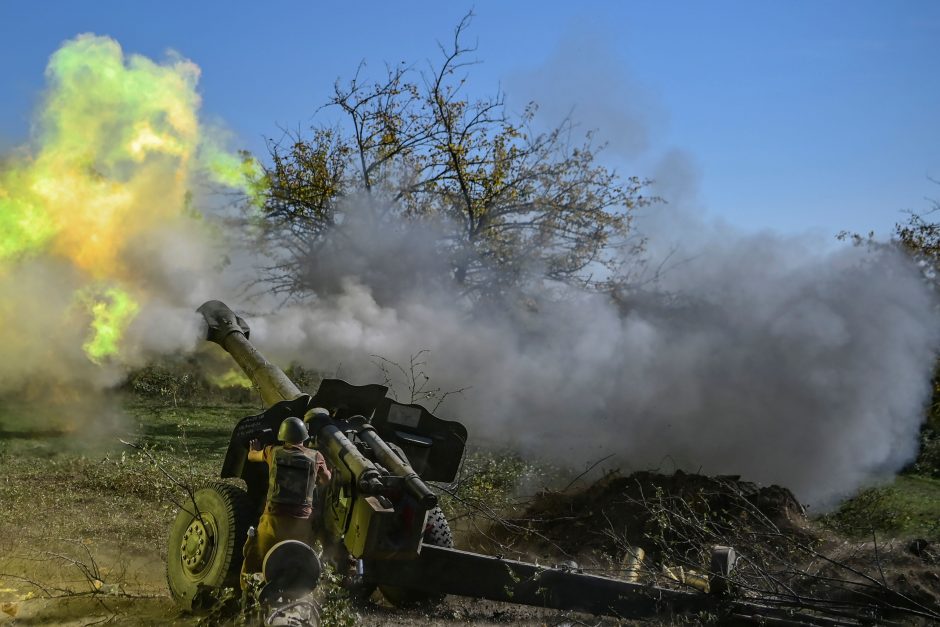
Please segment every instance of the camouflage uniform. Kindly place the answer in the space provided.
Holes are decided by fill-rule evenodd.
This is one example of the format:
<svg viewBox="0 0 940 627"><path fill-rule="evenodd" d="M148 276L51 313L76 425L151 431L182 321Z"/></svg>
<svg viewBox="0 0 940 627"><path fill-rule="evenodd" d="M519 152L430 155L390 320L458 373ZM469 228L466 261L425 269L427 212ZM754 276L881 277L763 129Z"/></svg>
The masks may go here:
<svg viewBox="0 0 940 627"><path fill-rule="evenodd" d="M313 538L312 515L315 490L318 476L328 481L330 474L320 452L298 445L286 444L282 446L268 446L262 451L269 468L269 485L265 510L258 523L256 536L248 538L244 548L244 559L242 567L242 580L244 585L244 575L261 571L265 555L276 544L284 540L299 540L311 545Z"/></svg>

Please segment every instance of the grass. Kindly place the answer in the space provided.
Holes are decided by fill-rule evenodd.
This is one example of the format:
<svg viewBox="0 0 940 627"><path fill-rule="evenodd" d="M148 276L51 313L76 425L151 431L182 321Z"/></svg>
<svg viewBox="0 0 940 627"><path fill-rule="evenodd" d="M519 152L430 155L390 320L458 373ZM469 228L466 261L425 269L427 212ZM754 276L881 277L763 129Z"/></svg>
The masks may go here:
<svg viewBox="0 0 940 627"><path fill-rule="evenodd" d="M113 398L108 410L100 413L108 418L77 425L43 419L38 425L33 405L0 404L0 501L5 509L4 523L13 527L71 538L108 537L134 550L149 550L161 544L182 492L154 466L153 459L189 484L197 485L217 477L233 425L242 417L259 411L257 406L227 403L174 405L166 399L143 399L134 395ZM869 536L873 530L885 537L919 537L940 540L940 479L916 475L901 475L888 485L868 489L843 503L836 511L821 518L826 526L854 538ZM508 451L497 452L475 449L468 452L459 484L441 503L457 527L481 507L491 512L513 507L513 496L523 483L544 481L550 470L531 463ZM120 443L122 439L142 447L145 453Z"/></svg>
<svg viewBox="0 0 940 627"><path fill-rule="evenodd" d="M103 425L96 423L36 425L31 414L15 406L0 405L0 499L5 512L2 523L7 536L12 529L20 536L49 539L70 539L97 544L118 546L132 554L150 553L164 544L168 525L185 493L160 471L158 464L189 485L197 485L217 477L233 425L241 417L256 412L256 408L235 406L171 407L157 402L124 401L122 416ZM121 440L133 443L143 451L123 444Z"/></svg>
<svg viewBox="0 0 940 627"><path fill-rule="evenodd" d="M837 511L822 517L822 522L828 527L853 538L870 537L873 531L886 538L912 538L917 537L940 542L940 479L915 475L900 475L890 484L867 489L842 503Z"/></svg>
<svg viewBox="0 0 940 627"><path fill-rule="evenodd" d="M0 554L28 555L32 547L50 547L64 540L91 548L101 563L136 558L163 556L168 529L186 494L159 469L163 467L184 483L196 486L217 478L234 424L242 417L259 412L258 406L225 403L176 405L171 398L145 398L130 394L115 397L90 420L63 409L36 421L35 404L0 404L0 497L5 513L0 523L0 537L16 538L0 548ZM509 452L469 451L459 484L448 494L442 495L442 503L457 531L476 516L487 517L513 506L513 496L525 481L539 482L545 470ZM154 585L162 585L162 563L154 571ZM135 444L140 449L122 444L121 440ZM6 570L0 557L0 573Z"/></svg>
<svg viewBox="0 0 940 627"><path fill-rule="evenodd" d="M241 417L259 412L257 405L219 402L179 405L173 399L115 395L90 421L68 411L53 411L37 419L37 404L0 404L0 501L4 514L0 522L0 573L25 568L39 548L59 551L74 556L88 550L108 572L117 572L131 560L144 560L150 590L162 590L166 534L185 493L161 472L157 463L188 484L197 485L217 478L232 429ZM940 479L904 474L888 485L867 489L821 520L830 528L850 537L866 538L875 530L882 538L917 537L940 541ZM442 505L459 533L473 531L476 515L485 519L518 506L516 495L545 482L559 470L533 463L508 451L469 450L459 484L442 497ZM120 443L122 439L136 444L141 450ZM12 567L7 556L20 556Z"/></svg>

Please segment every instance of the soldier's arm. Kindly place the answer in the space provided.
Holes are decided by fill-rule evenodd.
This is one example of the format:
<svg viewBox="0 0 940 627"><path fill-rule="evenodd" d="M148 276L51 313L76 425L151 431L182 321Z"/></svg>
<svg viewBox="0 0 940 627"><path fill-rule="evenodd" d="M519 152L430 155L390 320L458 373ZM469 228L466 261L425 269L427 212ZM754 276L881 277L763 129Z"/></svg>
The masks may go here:
<svg viewBox="0 0 940 627"><path fill-rule="evenodd" d="M256 439L251 440L248 455L248 461L255 462L261 462L265 461L263 448L259 439Z"/></svg>
<svg viewBox="0 0 940 627"><path fill-rule="evenodd" d="M325 485L331 480L331 473L322 454L317 451L316 454L316 481L317 485Z"/></svg>

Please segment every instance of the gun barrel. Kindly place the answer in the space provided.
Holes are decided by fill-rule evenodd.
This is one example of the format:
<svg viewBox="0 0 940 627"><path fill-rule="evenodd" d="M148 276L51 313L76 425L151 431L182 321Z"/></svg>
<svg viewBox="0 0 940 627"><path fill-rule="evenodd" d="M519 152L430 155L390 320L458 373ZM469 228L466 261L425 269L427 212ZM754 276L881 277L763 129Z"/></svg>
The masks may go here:
<svg viewBox="0 0 940 627"><path fill-rule="evenodd" d="M396 476L402 477L406 488L428 511L437 505L438 498L422 480L407 461L403 459L382 440L371 426L366 425L358 432L359 438L370 447L375 455L377 460Z"/></svg>
<svg viewBox="0 0 940 627"><path fill-rule="evenodd" d="M208 301L198 308L197 312L202 314L208 326L207 340L218 344L230 354L243 371L259 389L264 405L269 406L281 401L292 400L303 394L283 371L266 359L249 341L250 329L246 323L221 301Z"/></svg>
<svg viewBox="0 0 940 627"><path fill-rule="evenodd" d="M311 430L315 432L319 449L329 461L332 467L338 470L341 474L345 483L355 483L359 489L368 494L380 491L382 487L379 472L375 465L361 454L354 444L350 442L340 429L326 420L314 420L309 423Z"/></svg>

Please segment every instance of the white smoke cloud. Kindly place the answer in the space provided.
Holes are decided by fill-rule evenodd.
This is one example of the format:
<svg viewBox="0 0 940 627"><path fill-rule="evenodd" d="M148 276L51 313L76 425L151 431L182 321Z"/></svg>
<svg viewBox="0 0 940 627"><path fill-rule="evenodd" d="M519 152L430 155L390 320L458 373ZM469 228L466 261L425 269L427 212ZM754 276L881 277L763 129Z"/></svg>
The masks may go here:
<svg viewBox="0 0 940 627"><path fill-rule="evenodd" d="M530 100L538 104L538 120L553 128L569 115L574 122L584 125L584 130L597 130L599 140L607 144L609 153L629 161L643 155L653 147L656 131L663 127L668 117L655 94L629 74L614 42L622 35L596 20L582 20L574 23L559 41L544 63L511 75L505 88L508 103L515 110L521 111Z"/></svg>
<svg viewBox="0 0 940 627"><path fill-rule="evenodd" d="M468 390L448 398L439 413L466 422L474 442L510 444L564 464L579 465L612 453L624 468L660 467L666 459L687 470L742 475L754 481L785 484L810 503L821 504L899 469L914 456L938 335L933 298L908 260L895 251L844 247L829 252L813 238L737 234L726 228L686 227L693 258L680 249L672 257L686 260L663 272L654 291L636 294L617 305L604 296L558 287L533 310L507 304L500 310L468 310L458 294L440 282L416 281L412 275L389 273L332 277L329 289L305 306L295 305L251 318L255 344L284 363L294 360L329 373L340 364L342 373L361 384L377 377L374 354L404 364L419 350L430 349L432 388ZM385 229L384 236L410 241L409 247L385 241L384 247L426 258L429 240ZM372 231L345 231L357 250L368 250ZM382 299L377 298L370 280L381 282ZM332 257L332 268L343 268L343 257Z"/></svg>
<svg viewBox="0 0 940 627"><path fill-rule="evenodd" d="M936 302L909 261L896 251L840 247L828 238L805 234L743 233L727 225L703 220L694 159L677 149L651 155L657 123L665 118L647 94L618 64L602 36L576 31L564 40L544 66L513 78L506 92L518 103L533 96L544 104L540 114L550 125L569 112L587 128L597 128L619 158L657 160L654 189L670 203L645 210L639 225L650 244L645 288L617 303L599 295L556 286L551 296L543 294L536 309L507 304L501 309L470 309L457 291L422 269L439 263L427 232L407 234L351 221L342 247L306 276L319 294L308 303L284 308L272 303L248 303L256 345L285 364L293 360L364 383L375 379L374 354L405 364L418 350L429 349L432 387L468 390L448 398L438 413L467 423L472 441L513 445L576 466L612 453L622 468L677 467L709 473L742 474L746 479L789 486L805 501L819 506L897 471L914 456L938 340Z"/></svg>
<svg viewBox="0 0 940 627"><path fill-rule="evenodd" d="M262 263L248 251L230 250L231 264L219 265L221 233L184 217L155 221L121 252L126 272L121 278L145 304L127 329L119 362L92 364L81 347L89 325L89 313L75 306L73 294L89 280L78 269L51 255L29 258L0 276L1 328L0 390L14 390L39 372L75 388L117 385L128 366L142 363L151 355L191 349L199 344L200 324L193 311L202 301L219 298L247 313L257 348L283 365L296 361L329 373L337 368L357 383L376 379L375 354L404 364L417 351L429 349L432 387L468 390L448 398L439 414L466 422L474 442L512 444L533 455L554 457L560 464L579 465L612 453L624 468L660 467L667 459L687 470L739 474L752 480L785 484L805 500L818 505L897 470L913 457L938 339L935 302L914 267L896 251L837 248L811 237L739 233L729 227L704 224L695 217L694 166L679 153L668 153L662 171L687 174L662 180L659 190L672 201L667 212L650 213L643 227L651 239L650 267L664 269L658 280L617 304L606 297L560 286L537 296L537 306L472 307L444 277L432 230L404 231L364 220L344 219L344 240L324 262L309 266L305 278L318 292L306 302L285 307L273 295L249 300L239 288L259 278ZM164 198L150 193L147 206L159 207ZM647 144L623 144L631 155Z"/></svg>

